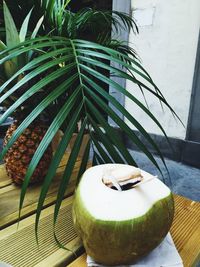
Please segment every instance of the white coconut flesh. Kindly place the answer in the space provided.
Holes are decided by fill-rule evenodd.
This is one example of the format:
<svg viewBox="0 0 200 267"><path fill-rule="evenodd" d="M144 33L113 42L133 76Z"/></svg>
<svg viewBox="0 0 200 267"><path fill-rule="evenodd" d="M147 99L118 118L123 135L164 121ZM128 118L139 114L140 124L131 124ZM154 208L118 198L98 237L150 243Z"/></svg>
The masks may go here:
<svg viewBox="0 0 200 267"><path fill-rule="evenodd" d="M174 212L173 199L169 188L165 185L157 178L146 172L138 169L132 166L120 164L106 164L93 167L87 170L82 177L76 192L73 207L73 219L77 232L83 241L87 254L94 258L99 263L112 266L132 263L147 254L159 244L169 231L173 218ZM111 188L113 186L121 188L128 182L133 183L137 183L134 187L124 191L115 190Z"/></svg>
<svg viewBox="0 0 200 267"><path fill-rule="evenodd" d="M142 216L147 213L150 208L154 205L154 203L170 195L170 191L168 187L162 183L159 179L146 172L141 170L141 175L143 178L142 182L136 186L128 190L124 191L118 191L108 188L103 182L103 178L108 177L109 179L108 173L110 172L115 175L116 179L120 177L124 177L128 173L138 173L138 169L132 166L119 164L108 164L96 166L87 170L84 174L81 180L81 184L79 193L85 207L90 214L95 218L101 220L119 221L124 220L128 220L131 218L136 218Z"/></svg>

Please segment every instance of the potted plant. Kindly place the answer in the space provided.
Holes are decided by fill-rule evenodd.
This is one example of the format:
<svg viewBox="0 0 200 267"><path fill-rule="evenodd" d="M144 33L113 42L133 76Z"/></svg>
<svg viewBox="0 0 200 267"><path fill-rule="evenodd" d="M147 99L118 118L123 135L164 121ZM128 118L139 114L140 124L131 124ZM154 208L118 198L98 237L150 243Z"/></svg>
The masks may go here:
<svg viewBox="0 0 200 267"><path fill-rule="evenodd" d="M146 113L161 130L166 137L166 133L159 122L147 107L132 94L113 80L111 76L116 76L130 81L138 86L141 91L146 90L154 95L162 104L166 106L176 115L150 76L142 66L131 48L116 39L112 39L110 35L111 24L117 31L121 26L128 30L133 29L137 30L134 21L127 14L111 11L98 11L90 9L85 9L75 13L71 12L67 7L70 1L35 1L37 7L42 10L44 16L43 29L49 30L49 34L43 32L43 36L33 39L28 39L21 43L4 50L0 54L0 61L1 67L9 61L31 52L31 56L27 62L2 84L0 91L1 95L0 100L2 106L6 100L18 93L18 97L8 107L0 119L0 124L21 107L27 104L31 107L23 117L23 119L8 140L1 154L1 160L24 132L40 116L48 119L48 128L37 148L31 160L27 169L21 192L20 205L21 210L28 185L35 170L59 129L63 129L63 136L52 159L43 183L37 209L36 224L36 231L40 215L47 192L57 168L74 133L77 135L59 187L55 208L54 223L56 222L60 206L81 146L85 131L90 135L85 147L81 165L77 177L77 182L86 168L91 149L93 153L92 165L107 163L126 163L136 166L137 164L115 130L107 121L107 117L111 118L120 129L128 135L131 141L135 143L140 150L145 153L155 166L160 169L152 154L120 116L116 113L116 109L136 127L145 138L155 149L165 165L164 160L158 146L144 128L109 92L106 88L111 86L128 98ZM96 33L95 39L85 35L86 31ZM119 67L115 67L110 63L117 63ZM23 78L16 81L19 76ZM111 105L115 107L113 110Z"/></svg>

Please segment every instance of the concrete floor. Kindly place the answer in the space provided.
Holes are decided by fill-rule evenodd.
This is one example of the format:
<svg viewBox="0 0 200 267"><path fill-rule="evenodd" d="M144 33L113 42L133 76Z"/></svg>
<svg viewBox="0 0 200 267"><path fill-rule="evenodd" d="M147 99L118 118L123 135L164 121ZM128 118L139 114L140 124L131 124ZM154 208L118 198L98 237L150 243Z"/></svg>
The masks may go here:
<svg viewBox="0 0 200 267"><path fill-rule="evenodd" d="M171 189L174 193L181 195L196 201L200 201L200 169L195 168L181 163L166 159L166 163L170 174L170 179L165 168L162 163L160 159L156 158L163 173L164 179L166 183ZM131 153L134 158L141 169L143 169L148 172L158 176L159 178L163 180L161 175L154 165L150 162L148 158L141 153L132 150Z"/></svg>

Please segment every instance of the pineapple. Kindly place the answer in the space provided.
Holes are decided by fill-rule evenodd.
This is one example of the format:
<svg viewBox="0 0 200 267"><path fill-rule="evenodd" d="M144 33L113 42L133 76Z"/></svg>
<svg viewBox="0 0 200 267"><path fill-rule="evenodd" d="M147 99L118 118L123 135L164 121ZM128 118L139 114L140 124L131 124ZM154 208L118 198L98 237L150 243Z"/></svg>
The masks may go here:
<svg viewBox="0 0 200 267"><path fill-rule="evenodd" d="M27 169L32 158L39 144L43 137L46 132L47 128L42 122L37 122L31 124L22 134L8 151L4 158L6 170L9 177L17 184L22 184L23 181L26 174ZM31 178L30 183L34 183L39 182L43 180L47 172L50 162L52 158L52 150L51 146L49 146L37 166ZM5 146L18 126L18 122L14 122L8 129L6 135L4 139L4 146Z"/></svg>
<svg viewBox="0 0 200 267"><path fill-rule="evenodd" d="M16 184L20 184L23 182L28 166L39 144L46 132L47 128L42 121L38 120L32 123L22 134L8 151L4 158L6 168L8 175ZM29 21L32 9L28 14L23 22L19 34L11 14L5 2L4 1L3 6L6 34L6 44L0 39L0 51L19 44L25 40ZM4 146L6 145L20 123L31 111L34 104L39 100L39 96L34 95L34 98L29 101L29 103L26 102L26 106L22 106L16 109L13 115L16 120L8 129L4 140ZM1 75L0 80L6 80L10 78L21 68L23 63L26 64L32 53L28 54L22 54L17 57L7 61L1 66L0 73ZM48 167L52 157L52 148L49 146L40 161L31 178L30 183L34 183L43 179L47 173ZM5 108L9 108L31 84L26 84L20 88L19 93L17 92L11 95L3 104ZM38 22L30 38L34 38L42 23L42 17ZM23 74L21 74L12 82L17 82L23 78Z"/></svg>

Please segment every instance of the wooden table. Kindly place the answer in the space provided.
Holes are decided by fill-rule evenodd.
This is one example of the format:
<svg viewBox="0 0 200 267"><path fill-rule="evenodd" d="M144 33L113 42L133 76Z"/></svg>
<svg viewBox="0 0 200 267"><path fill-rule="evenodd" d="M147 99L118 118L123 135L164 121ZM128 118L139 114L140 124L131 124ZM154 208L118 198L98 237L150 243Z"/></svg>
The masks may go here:
<svg viewBox="0 0 200 267"><path fill-rule="evenodd" d="M20 187L13 185L7 176L3 165L0 166L0 256L0 260L9 263L14 267L66 267L86 267L85 256L81 242L74 231L71 214L71 207L73 199L73 195L75 184L75 180L81 160L80 158L77 160L69 186L65 194L65 198L61 208L56 231L59 239L69 250L64 250L59 248L54 240L52 228L54 207L58 185L69 155L65 155L59 167L55 178L48 193L43 212L41 216L39 232L39 248L36 243L34 230L35 210L37 205L37 201L40 189L39 185L32 186L28 190L22 212L22 219L17 230L18 209L19 201ZM175 200L176 213L174 222L171 231L174 241L186 267L195 266L200 256L200 203L198 203L176 195Z"/></svg>

